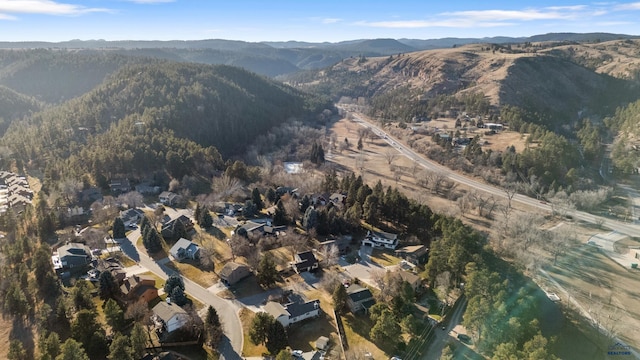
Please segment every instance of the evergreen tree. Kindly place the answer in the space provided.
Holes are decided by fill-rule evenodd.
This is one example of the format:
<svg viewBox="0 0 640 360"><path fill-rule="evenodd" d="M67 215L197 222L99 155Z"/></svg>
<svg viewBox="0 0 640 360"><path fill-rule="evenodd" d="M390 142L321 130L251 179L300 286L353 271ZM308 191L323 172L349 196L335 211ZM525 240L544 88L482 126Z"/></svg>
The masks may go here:
<svg viewBox="0 0 640 360"><path fill-rule="evenodd" d="M272 354L276 354L286 347L288 343L287 335L285 330L282 324L278 321L274 319L269 326L267 335L266 344L267 350Z"/></svg>
<svg viewBox="0 0 640 360"><path fill-rule="evenodd" d="M271 315L265 312L258 312L253 319L251 325L249 332L249 337L253 344L258 345L263 344L266 342L269 329L272 322L277 321Z"/></svg>
<svg viewBox="0 0 640 360"><path fill-rule="evenodd" d="M273 219L273 224L276 226L287 225L288 223L287 214L282 201L278 200L275 211Z"/></svg>
<svg viewBox="0 0 640 360"><path fill-rule="evenodd" d="M114 332L120 330L124 324L124 313L123 311L115 300L110 299L105 303L104 312L107 323L112 329Z"/></svg>
<svg viewBox="0 0 640 360"><path fill-rule="evenodd" d="M333 291L332 296L334 304L334 308L337 313L342 314L346 307L347 301L347 293L346 289L342 284L338 283Z"/></svg>
<svg viewBox="0 0 640 360"><path fill-rule="evenodd" d="M306 194L305 194L302 199L301 203L300 204L300 212L304 214L310 206L311 205L311 201L310 197Z"/></svg>
<svg viewBox="0 0 640 360"><path fill-rule="evenodd" d="M271 188L268 188L266 193L265 196L268 201L272 204L274 204L276 203L277 195L274 189L270 187Z"/></svg>
<svg viewBox="0 0 640 360"><path fill-rule="evenodd" d="M41 340L39 341L39 345L41 356L41 360L50 359L55 359L60 353L60 347L61 347L59 335L55 332L50 332L47 337L45 332L41 334Z"/></svg>
<svg viewBox="0 0 640 360"><path fill-rule="evenodd" d="M256 207L258 212L259 212L264 208L264 204L262 200L260 192L258 188L254 188L252 192L252 200Z"/></svg>
<svg viewBox="0 0 640 360"><path fill-rule="evenodd" d="M62 345L60 349L60 354L54 360L90 360L86 353L81 343L78 342L72 338L68 338Z"/></svg>
<svg viewBox="0 0 640 360"><path fill-rule="evenodd" d="M143 215L142 220L141 218L140 229L142 234L144 235L152 226L151 222L147 217L146 215Z"/></svg>
<svg viewBox="0 0 640 360"><path fill-rule="evenodd" d="M132 357L135 359L140 359L144 355L146 351L147 337L144 327L140 322L135 322L130 334L131 350Z"/></svg>
<svg viewBox="0 0 640 360"><path fill-rule="evenodd" d="M276 268L276 265L271 256L267 255L263 255L259 263L258 268L258 273L257 277L260 284L266 287L273 285L277 281L278 272Z"/></svg>
<svg viewBox="0 0 640 360"><path fill-rule="evenodd" d="M317 223L318 213L316 209L312 207L308 207L305 212L303 216L302 226L303 224L303 226L307 231L315 227Z"/></svg>
<svg viewBox="0 0 640 360"><path fill-rule="evenodd" d="M131 353L131 349L128 337L118 333L113 340L109 348L109 353L108 360L133 360Z"/></svg>
<svg viewBox="0 0 640 360"><path fill-rule="evenodd" d="M11 340L9 346L9 350L7 354L7 359L10 360L26 360L28 359L26 351L23 346L22 342L18 340Z"/></svg>
<svg viewBox="0 0 640 360"><path fill-rule="evenodd" d="M103 299L112 298L118 294L119 288L117 283L115 279L110 271L103 271L99 277L99 294Z"/></svg>
<svg viewBox="0 0 640 360"><path fill-rule="evenodd" d="M247 218L249 218L253 217L257 214L257 210L258 211L256 206L252 200L247 200L244 205L243 210L243 216Z"/></svg>
<svg viewBox="0 0 640 360"><path fill-rule="evenodd" d="M196 220L200 226L202 226L200 223L200 219L202 215L201 216L202 209L199 202L197 202L196 205L193 216Z"/></svg>
<svg viewBox="0 0 640 360"><path fill-rule="evenodd" d="M179 287L174 287L171 292L170 295L171 301L175 303L175 304L179 306L183 306L188 302L185 294L183 288Z"/></svg>
<svg viewBox="0 0 640 360"><path fill-rule="evenodd" d="M147 231L143 233L143 244L148 252L154 254L162 249L162 241L160 236L156 229L152 227L148 227ZM178 222L180 221L176 221L176 223Z"/></svg>
<svg viewBox="0 0 640 360"><path fill-rule="evenodd" d="M222 327L219 317L216 310L210 305L207 310L204 327L207 340L207 344L212 347L218 344L223 334Z"/></svg>
<svg viewBox="0 0 640 360"><path fill-rule="evenodd" d="M164 288L165 293L167 294L171 294L174 288L178 287L184 290L185 288L183 279L180 276L176 275L170 275L165 283Z"/></svg>
<svg viewBox="0 0 640 360"><path fill-rule="evenodd" d="M183 222L179 220L175 220L173 224L172 229L172 239L173 241L177 241L182 238L189 239L191 238L187 232L187 231Z"/></svg>
<svg viewBox="0 0 640 360"><path fill-rule="evenodd" d="M86 349L88 353L91 353L89 346L92 345L93 335L100 332L105 333L97 321L97 315L94 311L83 309L78 312L75 319L71 325L71 329L72 337L80 343Z"/></svg>
<svg viewBox="0 0 640 360"><path fill-rule="evenodd" d="M126 233L125 226L123 221L120 217L116 217L114 220L112 228L112 234L114 239L119 239L124 238L126 237Z"/></svg>
<svg viewBox="0 0 640 360"><path fill-rule="evenodd" d="M209 210L205 208L201 212L201 214L199 224L202 228L206 229L210 229L213 225L213 219L211 214Z"/></svg>

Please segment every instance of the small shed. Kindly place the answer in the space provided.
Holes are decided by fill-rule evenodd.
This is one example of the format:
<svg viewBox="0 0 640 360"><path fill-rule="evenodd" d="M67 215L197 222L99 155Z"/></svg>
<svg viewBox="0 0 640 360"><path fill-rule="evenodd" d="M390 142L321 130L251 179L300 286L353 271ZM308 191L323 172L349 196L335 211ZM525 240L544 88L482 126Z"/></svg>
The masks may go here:
<svg viewBox="0 0 640 360"><path fill-rule="evenodd" d="M316 349L325 351L328 350L329 346L329 338L324 336L320 336L316 341L315 346L316 344Z"/></svg>

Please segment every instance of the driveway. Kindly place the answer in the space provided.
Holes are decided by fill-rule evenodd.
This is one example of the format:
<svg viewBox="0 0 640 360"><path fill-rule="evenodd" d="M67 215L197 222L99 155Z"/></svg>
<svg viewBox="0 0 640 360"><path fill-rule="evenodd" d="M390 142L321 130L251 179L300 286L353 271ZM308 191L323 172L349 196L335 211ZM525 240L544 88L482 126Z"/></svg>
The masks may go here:
<svg viewBox="0 0 640 360"><path fill-rule="evenodd" d="M341 274L342 280L350 280L356 278L370 286L377 288L376 284L372 278L373 271L384 271L385 268L371 261L370 255L371 255L373 249L370 247L362 246L359 251L359 255L361 260L351 264L341 258L337 263L342 267L343 271Z"/></svg>
<svg viewBox="0 0 640 360"><path fill-rule="evenodd" d="M614 231L609 233L596 234L589 238L587 244L601 249L604 254L627 269L630 269L632 264L639 263L639 260L634 257L631 252L621 253L615 251L615 243L627 237L627 236Z"/></svg>
<svg viewBox="0 0 640 360"><path fill-rule="evenodd" d="M185 285L185 292L194 298L207 305L210 305L215 308L219 315L225 331L225 333L218 348L221 355L219 358L229 360L237 360L241 359L243 343L243 338L242 329L238 313L240 306L219 297L213 293L187 278L183 277ZM137 248L135 244L140 236L140 230L138 229L129 233L125 239L117 239L123 252L132 259L138 263L137 265L150 271L159 277L165 280L171 275L181 275L166 266L166 262L156 262Z"/></svg>

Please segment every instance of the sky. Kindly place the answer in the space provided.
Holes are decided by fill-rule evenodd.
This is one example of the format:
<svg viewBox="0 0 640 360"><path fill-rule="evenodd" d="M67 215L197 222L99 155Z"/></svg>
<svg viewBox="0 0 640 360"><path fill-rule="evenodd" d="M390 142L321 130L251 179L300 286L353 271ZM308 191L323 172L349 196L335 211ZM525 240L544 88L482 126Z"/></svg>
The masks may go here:
<svg viewBox="0 0 640 360"><path fill-rule="evenodd" d="M224 39L256 42L263 41L283 41L334 42L357 39L386 38L430 39L448 37L459 37L526 36L555 32L604 32L640 35L640 1L599 2L528 0L509 1L425 0L265 0L259 1L237 0L0 0L0 41L48 41L55 42L75 39L86 40L98 39L111 40L181 40Z"/></svg>

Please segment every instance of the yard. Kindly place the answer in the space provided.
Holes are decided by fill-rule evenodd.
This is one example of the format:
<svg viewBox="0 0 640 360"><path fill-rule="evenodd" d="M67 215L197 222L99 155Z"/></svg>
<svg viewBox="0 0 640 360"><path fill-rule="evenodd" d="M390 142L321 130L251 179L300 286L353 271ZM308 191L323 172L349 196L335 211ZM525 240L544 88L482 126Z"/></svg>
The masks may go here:
<svg viewBox="0 0 640 360"><path fill-rule="evenodd" d="M384 267L397 265L403 260L393 255L391 255L390 251L386 251L378 249L373 249L372 253L370 257L371 261L372 261Z"/></svg>
<svg viewBox="0 0 640 360"><path fill-rule="evenodd" d="M564 256L559 256L557 266L549 266L546 270L551 277L561 286L568 291L569 296L606 328L619 336L623 340L636 347L640 346L640 340L637 336L640 331L640 310L637 305L638 293L636 289L640 288L640 275L638 271L628 270L619 265L593 247L586 244L582 244L571 249ZM548 284L559 295L564 306L575 308L570 298L562 291ZM597 339L590 339L600 347L605 346L602 352L606 353L607 344Z"/></svg>
<svg viewBox="0 0 640 360"><path fill-rule="evenodd" d="M239 316L242 324L244 341L243 343L242 356L245 357L260 356L264 353L267 353L267 348L263 345L256 345L252 343L249 336L249 332L255 313L250 310L246 308L242 308L239 313Z"/></svg>
<svg viewBox="0 0 640 360"><path fill-rule="evenodd" d="M369 336L370 329L374 326L368 316L360 315L356 316L350 313L342 316L342 319L349 349L349 351L355 352L355 356L359 358L363 355L358 352L368 352L372 354L373 359L387 359L394 354L388 354L370 341Z"/></svg>
<svg viewBox="0 0 640 360"><path fill-rule="evenodd" d="M202 270L197 262L191 261L171 261L166 264L166 266L172 269L178 271L182 275L187 278L206 288L211 286L216 283L219 279L217 274L213 271Z"/></svg>

